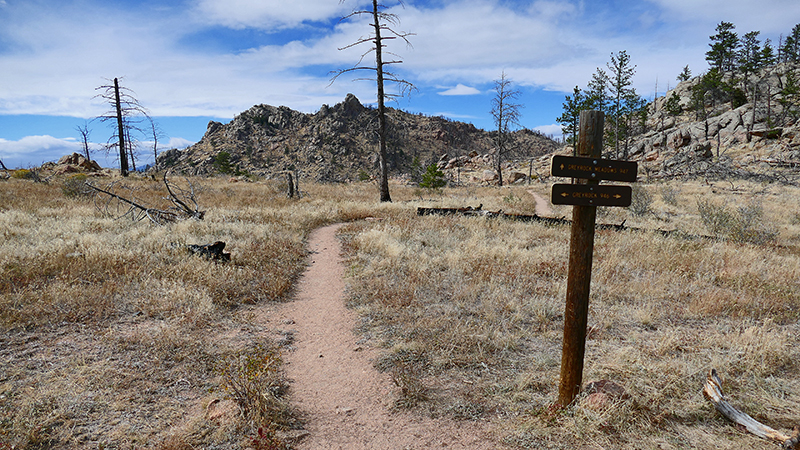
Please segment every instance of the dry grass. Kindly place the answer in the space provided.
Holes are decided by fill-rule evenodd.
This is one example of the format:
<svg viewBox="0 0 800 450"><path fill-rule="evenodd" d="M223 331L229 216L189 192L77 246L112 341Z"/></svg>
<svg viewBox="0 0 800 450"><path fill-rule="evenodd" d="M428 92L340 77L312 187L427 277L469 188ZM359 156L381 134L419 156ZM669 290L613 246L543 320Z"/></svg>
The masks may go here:
<svg viewBox="0 0 800 450"><path fill-rule="evenodd" d="M398 406L464 419L487 418L496 423L512 446L523 448L774 448L726 423L700 394L706 370L715 366L725 378L731 401L775 428L787 429L797 422L800 297L800 203L797 188L745 184L644 184L651 198L637 213L618 208L601 210L599 221L652 229L678 229L693 235L709 235L697 206L700 199L734 207L754 200L762 206L761 221L776 231L775 239L759 246L726 239L684 239L652 233L601 231L596 237L585 381L610 379L624 386L630 396L596 410L583 398L565 410L552 409L558 383L569 238L567 228L475 218L415 216L416 206L476 206L513 213L533 213L535 202L527 189L549 198L547 185L506 188L467 187L434 193L401 187L392 188L393 205L378 204L375 185L301 186L309 192L301 200L286 200L282 184L234 183L214 179L194 180L206 219L161 226L104 217L82 196L65 196L60 186L13 179L0 183L0 443L18 448L244 448L259 440L256 426L294 426L291 410L274 395L281 418L259 413L246 418L229 395L219 361L247 361L249 349L276 349L276 329L253 320L254 308L286 300L305 261L304 239L312 229L331 222L353 222L341 230L348 254L350 304L361 316L360 330L371 343L386 348L376 366L392 373L398 388ZM227 265L187 256L184 245L226 241L234 259ZM156 182L133 178L126 182L142 200L157 202L164 196ZM278 372L265 375L269 386L283 386ZM559 206L555 215L571 217L571 207ZM372 215L381 221L356 221Z"/></svg>
<svg viewBox="0 0 800 450"><path fill-rule="evenodd" d="M250 323L251 307L289 299L294 281L305 265L304 241L309 231L323 224L356 219L379 210L375 187L308 186L309 194L300 200L286 200L282 185L269 183L235 183L212 179L195 180L201 206L208 211L204 221L189 220L165 226L103 216L88 198L63 193L59 181L43 184L15 178L0 184L0 445L16 448L235 448L249 445L260 427L292 425L292 417L272 417L263 411L243 418L236 406L225 412L230 375L218 363L247 357L249 349L274 348L274 331L267 325ZM164 188L152 180L133 177L124 181L125 192L150 205L163 205ZM219 264L189 255L185 244L203 244L224 240L233 256L231 263Z"/></svg>
<svg viewBox="0 0 800 450"><path fill-rule="evenodd" d="M800 252L795 214L800 208L797 189L745 184L714 186L689 183L675 186L643 185L649 193L648 208L604 210L599 221L657 230L681 230L694 235L711 235L702 223L697 199L709 199L734 206L759 201L763 208L762 223L777 231L776 238L761 246L723 239L665 237L657 233L601 231L596 234L588 345L584 382L609 378L625 387L630 396L597 410L582 398L564 411L553 409L559 377L569 238L567 228L458 217L404 217L375 225L356 223L344 229L350 261L352 306L362 315L362 332L387 351L377 367L406 376L418 374L413 384L424 386L428 401L419 406L428 412L466 418L490 418L508 432L507 443L524 448L767 448L774 445L746 435L721 419L701 394L706 371L713 366L727 376L727 388L733 402L774 427L788 429L798 422L800 335ZM439 203L445 207L484 204L484 208L524 213L533 211L524 189L472 189L445 191ZM540 185L531 188L547 197L547 187ZM569 217L569 211L559 207L556 213Z"/></svg>

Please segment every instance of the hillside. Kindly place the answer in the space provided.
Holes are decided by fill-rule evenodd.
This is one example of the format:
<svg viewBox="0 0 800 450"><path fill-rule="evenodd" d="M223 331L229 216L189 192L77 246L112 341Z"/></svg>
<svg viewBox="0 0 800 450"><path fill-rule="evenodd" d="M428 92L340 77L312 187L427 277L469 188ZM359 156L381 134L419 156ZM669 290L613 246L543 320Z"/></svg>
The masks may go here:
<svg viewBox="0 0 800 450"><path fill-rule="evenodd" d="M201 141L185 150L170 150L159 156L159 167L170 167L177 171L192 175L218 174L220 159L228 159L232 167L241 171L267 177L295 168L304 176L318 181L339 182L358 179L365 174L374 176L378 170L377 149L376 110L365 106L351 93L344 101L333 106L323 105L319 111L313 114L302 113L283 106L257 105L238 115L228 125L210 121L207 131ZM416 157L422 165L438 162L445 154L450 158L474 155L486 156L494 152L493 133L478 129L473 125L449 120L442 117L430 117L389 108L389 165L391 174L397 176L409 173ZM510 157L526 158L551 153L559 147L558 143L529 129L513 132L512 145L518 151Z"/></svg>
<svg viewBox="0 0 800 450"><path fill-rule="evenodd" d="M727 73L720 80L728 85L728 89L707 90L703 108L691 108L693 89L696 93L699 83L709 83L701 76L683 82L649 105L646 127L629 141L629 158L640 161L643 172L653 178L670 178L687 176L712 178L721 177L751 178L764 180L794 178L795 168L800 167L800 97L793 86L800 65L779 64L750 75L746 78ZM672 100L672 109L668 103L673 96L678 100Z"/></svg>

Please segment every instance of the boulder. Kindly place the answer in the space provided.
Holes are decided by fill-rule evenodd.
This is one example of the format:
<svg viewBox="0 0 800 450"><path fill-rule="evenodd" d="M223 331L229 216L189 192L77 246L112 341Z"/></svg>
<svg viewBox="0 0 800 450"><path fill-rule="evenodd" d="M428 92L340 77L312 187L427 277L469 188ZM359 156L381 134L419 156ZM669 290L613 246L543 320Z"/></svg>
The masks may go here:
<svg viewBox="0 0 800 450"><path fill-rule="evenodd" d="M519 172L512 172L509 176L508 178L508 182L513 184L527 179L527 175L524 174Z"/></svg>
<svg viewBox="0 0 800 450"><path fill-rule="evenodd" d="M484 170L482 176L481 181L484 182L490 183L498 180L498 175L496 171L492 170Z"/></svg>

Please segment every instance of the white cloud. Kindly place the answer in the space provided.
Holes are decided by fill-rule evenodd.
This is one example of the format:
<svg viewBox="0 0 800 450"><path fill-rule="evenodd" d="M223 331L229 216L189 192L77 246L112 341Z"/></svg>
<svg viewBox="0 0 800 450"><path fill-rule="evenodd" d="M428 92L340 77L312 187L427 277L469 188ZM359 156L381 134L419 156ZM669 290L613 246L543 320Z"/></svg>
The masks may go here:
<svg viewBox="0 0 800 450"><path fill-rule="evenodd" d="M663 9L665 14L665 20L676 21L698 22L712 27L707 33L707 37L714 34L713 25L722 21L733 22L741 35L754 29L766 34L788 34L793 26L800 21L800 2L793 0L763 0L756 2L749 0L647 0Z"/></svg>
<svg viewBox="0 0 800 450"><path fill-rule="evenodd" d="M41 136L28 136L16 141L13 141L0 138L0 157L8 168L14 167L18 168L23 167L29 162L36 165L50 161L56 161L62 156L80 151L81 147L73 138L60 139L47 135Z"/></svg>
<svg viewBox="0 0 800 450"><path fill-rule="evenodd" d="M459 83L456 87L445 90L438 93L439 95L448 96L464 96L480 94L482 92L477 89L473 87L463 85Z"/></svg>
<svg viewBox="0 0 800 450"><path fill-rule="evenodd" d="M544 125L535 127L534 130L538 131L548 136L552 136L555 138L560 138L562 135L562 127L556 123L551 125Z"/></svg>
<svg viewBox="0 0 800 450"><path fill-rule="evenodd" d="M168 148L173 149L171 148L183 149L189 146L194 144L195 142L183 138L177 137L173 137L169 139Z"/></svg>
<svg viewBox="0 0 800 450"><path fill-rule="evenodd" d="M237 29L251 27L265 29L271 29L298 25L307 21L321 21L336 17L340 17L352 7L333 0L303 0L300 6L297 1L277 0L200 0L196 10L207 22Z"/></svg>

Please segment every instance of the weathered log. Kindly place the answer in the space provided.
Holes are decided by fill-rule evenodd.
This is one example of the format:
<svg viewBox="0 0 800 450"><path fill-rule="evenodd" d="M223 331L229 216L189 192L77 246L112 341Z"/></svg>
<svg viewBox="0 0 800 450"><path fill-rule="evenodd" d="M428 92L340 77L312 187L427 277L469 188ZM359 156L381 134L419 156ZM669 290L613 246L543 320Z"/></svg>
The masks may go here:
<svg viewBox="0 0 800 450"><path fill-rule="evenodd" d="M495 211L483 210L481 205L476 208L469 207L461 208L435 208L417 207L417 215L421 216L428 215L453 215L478 216L492 218L499 218L527 222L535 222L547 225L571 225L572 221L563 217L550 217L540 216L536 214L529 215L521 214L511 214L503 213L502 210ZM626 226L624 221L619 224L605 224L599 223L595 225L597 230L628 231L640 232L651 231L666 236L673 236L685 239L698 239L715 240L713 236L699 235L691 235L678 230L650 230L642 228L632 227Z"/></svg>
<svg viewBox="0 0 800 450"><path fill-rule="evenodd" d="M798 445L798 440L800 440L800 426L795 426L791 437L757 421L747 414L739 410L730 404L725 398L721 385L721 381L715 369L711 369L708 375L703 391L704 396L714 405L715 409L725 416L729 420L746 428L748 432L763 439L772 440L780 443L786 449L800 449Z"/></svg>
<svg viewBox="0 0 800 450"><path fill-rule="evenodd" d="M232 254L223 252L226 244L220 240L212 244L202 245L188 245L187 247L190 253L193 254L205 257L207 259L222 262L229 262Z"/></svg>

